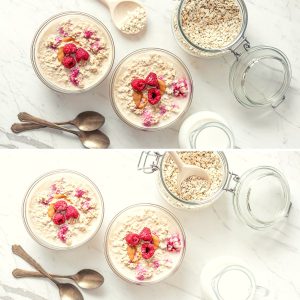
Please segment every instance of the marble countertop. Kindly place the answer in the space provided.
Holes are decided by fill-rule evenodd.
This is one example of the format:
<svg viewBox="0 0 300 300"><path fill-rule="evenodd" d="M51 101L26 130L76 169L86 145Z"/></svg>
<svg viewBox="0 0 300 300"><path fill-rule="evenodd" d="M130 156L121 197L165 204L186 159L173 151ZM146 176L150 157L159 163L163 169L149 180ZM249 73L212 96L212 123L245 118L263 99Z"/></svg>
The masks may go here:
<svg viewBox="0 0 300 300"><path fill-rule="evenodd" d="M86 300L107 299L119 300L124 299L138 300L165 299L183 299L188 300L203 299L199 284L201 270L208 261L219 256L228 255L236 256L246 261L255 275L258 284L272 290L268 300L300 300L300 280L299 276L300 262L300 195L299 188L300 166L300 152L251 152L243 151L226 153L231 171L241 174L252 167L263 165L271 165L281 170L289 182L293 206L288 219L278 228L264 232L257 232L243 225L237 218L232 207L231 194L226 193L212 206L197 212L187 212L172 208L161 198L156 187L156 174L146 175L136 170L140 151L91 151L88 156L82 151L20 151L3 150L0 159L2 173L0 211L0 259L1 263L0 282L0 299L5 300L59 300L58 293L52 284L43 279L14 279L10 273L16 267L30 269L28 265L11 253L11 244L19 243L50 272L71 274L83 268L94 268L105 275L105 284L99 289L84 294ZM103 251L104 234L109 222L116 213L129 205L142 202L147 202L159 204L171 210L179 219L185 230L187 238L187 250L185 258L179 270L171 277L153 288L131 285L118 278L111 270L106 262ZM35 179L44 173L59 168L74 169L90 177L98 186L105 200L105 216L103 225L94 239L80 248L66 252L58 252L47 250L31 239L24 226L21 214L21 208L24 194Z"/></svg>
<svg viewBox="0 0 300 300"><path fill-rule="evenodd" d="M75 10L89 13L101 19L108 27L112 34L116 44L116 56L115 65L127 54L137 49L147 47L162 47L180 56L192 73L195 91L192 105L187 115L202 110L214 111L220 114L227 120L235 135L237 146L243 148L300 148L300 121L299 117L300 105L298 99L300 95L300 62L299 58L300 44L299 30L300 20L300 3L296 0L245 0L249 11L249 22L246 34L252 45L269 45L279 48L289 57L293 71L293 77L286 101L276 112L268 110L248 110L238 104L229 88L228 79L230 68L235 58L231 54L226 57L208 60L191 57L180 49L172 35L171 24L171 15L175 0L158 1L142 0L146 7L149 15L149 28L141 38L126 38L113 26L107 9L97 0L70 0L66 1L56 0L44 0L40 2L33 0L20 1L12 0L3 0L0 15L0 22L2 30L2 37L0 61L1 70L0 75L0 148L81 148L80 142L72 136L51 130L34 131L17 135L11 134L10 127L17 119L17 114L21 111L26 111L34 115L54 121L71 119L80 112L86 110L95 110L104 114L107 120L104 131L111 137L111 148L169 148L178 147L177 138L180 124L159 132L152 133L139 131L124 124L117 116L110 105L109 96L109 85L111 74L101 85L89 92L74 96L54 93L42 84L33 71L30 60L30 48L32 39L36 30L45 19L62 11Z"/></svg>

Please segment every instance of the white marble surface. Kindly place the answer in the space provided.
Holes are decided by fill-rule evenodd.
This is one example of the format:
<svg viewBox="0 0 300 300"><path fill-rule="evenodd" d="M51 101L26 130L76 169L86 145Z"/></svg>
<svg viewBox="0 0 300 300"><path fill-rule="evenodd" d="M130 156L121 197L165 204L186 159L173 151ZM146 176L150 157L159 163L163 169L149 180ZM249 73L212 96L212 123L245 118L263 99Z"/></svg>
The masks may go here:
<svg viewBox="0 0 300 300"><path fill-rule="evenodd" d="M14 151L8 150L1 153L0 162L2 173L0 211L0 259L1 263L0 280L0 299L5 300L59 300L58 293L52 284L42 279L14 279L10 272L16 267L30 269L28 265L11 253L11 245L18 242L49 271L68 274L86 267L95 268L105 275L105 283L101 289L83 293L86 300L106 299L117 300L128 299L135 300L168 299L203 300L199 284L200 273L206 262L218 256L231 255L239 257L247 261L257 279L257 283L266 287L272 291L268 300L300 300L300 280L299 276L300 262L300 194L299 189L300 167L300 153L290 152L243 152L227 153L230 169L240 174L253 167L261 165L270 165L278 168L284 173L290 184L293 207L287 221L279 228L265 232L257 232L248 228L239 222L233 211L230 193L225 194L213 206L198 212L187 212L171 208L160 196L156 188L156 174L146 175L135 170L140 151L109 151L103 152L91 151L87 157L83 151ZM177 215L185 230L187 237L187 251L182 266L174 276L154 287L144 287L131 285L118 278L110 269L104 258L103 249L104 234L109 221L122 208L140 202L147 202L159 204L169 209ZM33 181L42 174L57 168L67 168L76 170L87 175L99 186L105 200L105 219L100 231L92 241L78 249L68 252L54 252L44 248L31 239L24 227L21 214L21 208L24 194Z"/></svg>
<svg viewBox="0 0 300 300"><path fill-rule="evenodd" d="M230 66L234 60L232 56L210 60L196 59L183 52L177 45L171 30L171 13L174 1L142 0L149 14L149 26L147 32L140 38L128 38L120 34L112 24L108 11L96 0L45 0L41 1L29 0L24 1L2 0L0 18L2 40L0 50L0 96L0 146L6 148L80 148L81 146L77 139L71 136L50 130L44 130L15 135L10 132L10 125L17 120L17 114L22 110L53 121L71 119L79 112L92 109L103 113L108 120L103 130L111 137L111 148L168 148L177 147L178 124L169 129L154 133L143 132L130 128L119 120L111 107L109 99L109 76L102 85L87 93L75 96L57 94L45 87L36 76L31 66L30 57L30 49L32 38L39 25L49 17L62 11L73 10L83 11L97 16L108 26L116 43L116 63L127 54L134 50L145 47L162 47L180 56L190 69L195 83L194 101L188 115L199 110L211 110L219 113L227 119L235 134L237 146L244 148L300 148L300 138L299 99L300 95L300 62L299 58L300 46L299 28L300 24L300 3L296 0L245 0L249 11L249 23L246 35L253 45L265 44L277 47L288 55L293 69L293 79L287 97L288 101L279 109L283 117L272 111L247 110L237 103L229 89L228 80Z"/></svg>

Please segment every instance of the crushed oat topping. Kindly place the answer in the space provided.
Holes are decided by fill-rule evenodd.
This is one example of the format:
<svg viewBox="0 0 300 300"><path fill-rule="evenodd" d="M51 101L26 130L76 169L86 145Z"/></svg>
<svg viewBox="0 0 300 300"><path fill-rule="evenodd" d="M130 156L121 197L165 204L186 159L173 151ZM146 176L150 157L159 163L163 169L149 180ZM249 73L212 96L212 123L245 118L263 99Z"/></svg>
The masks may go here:
<svg viewBox="0 0 300 300"><path fill-rule="evenodd" d="M37 56L40 70L46 79L63 88L72 89L84 89L98 81L101 77L105 75L110 64L112 47L105 34L96 24L89 21L83 21L69 19L69 20L53 25L52 33L41 37L41 41L37 50ZM78 48L77 52L73 54L65 51L70 44Z"/></svg>
<svg viewBox="0 0 300 300"><path fill-rule="evenodd" d="M129 12L128 12L122 23L121 30L123 32L129 34L136 34L140 32L145 28L147 20L146 12L144 8L143 7L139 7Z"/></svg>
<svg viewBox="0 0 300 300"><path fill-rule="evenodd" d="M170 227L175 227L170 224L171 220L157 213L156 209L148 208L132 212L127 214L116 229L110 234L109 239L110 255L113 259L114 263L120 272L126 274L126 277L138 279L138 281L149 280L155 280L158 276L162 277L171 272L172 268L175 267L181 255L183 244L179 229L175 230Z"/></svg>
<svg viewBox="0 0 300 300"><path fill-rule="evenodd" d="M122 72L117 73L115 81L115 100L122 110L126 112L126 118L135 120L139 119L140 126L149 127L157 126L162 122L172 118L175 119L184 109L188 102L187 101L190 92L189 87L190 84L187 78L178 77L179 76L176 66L162 55L154 53L145 54L129 61L125 67L122 66ZM131 84L136 79L147 79L153 73L158 79L158 83L155 89L150 87L145 89L145 93L133 91Z"/></svg>
<svg viewBox="0 0 300 300"><path fill-rule="evenodd" d="M208 198L214 195L220 188L222 184L224 173L222 160L216 152L178 152L178 154L184 163L198 166L206 170L210 176L211 182L210 184L205 180L200 179L199 177L193 176L184 181L181 186L181 191L178 191L177 185L178 167L170 156L164 159L162 174L166 186L171 193L182 200L191 201L200 201Z"/></svg>
<svg viewBox="0 0 300 300"><path fill-rule="evenodd" d="M29 214L30 222L36 232L50 243L61 245L71 246L78 240L82 240L84 236L90 233L95 221L99 215L99 204L94 192L90 187L84 184L76 184L64 178L61 178L52 183L49 183L48 187L40 190L33 195L29 205Z"/></svg>

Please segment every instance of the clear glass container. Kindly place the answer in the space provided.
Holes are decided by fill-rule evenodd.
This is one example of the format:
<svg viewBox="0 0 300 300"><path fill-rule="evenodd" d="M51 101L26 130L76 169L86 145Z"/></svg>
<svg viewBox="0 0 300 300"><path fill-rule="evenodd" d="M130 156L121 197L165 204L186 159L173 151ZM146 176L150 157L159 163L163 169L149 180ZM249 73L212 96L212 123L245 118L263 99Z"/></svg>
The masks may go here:
<svg viewBox="0 0 300 300"><path fill-rule="evenodd" d="M186 246L186 239L183 227L182 226L176 216L166 209L158 205L146 203L142 203L127 207L121 211L113 218L108 226L105 237L105 253L106 259L110 267L117 276L130 283L141 285L150 285L158 283L165 280L176 272L180 266L184 258ZM180 252L174 253L179 257L170 259L174 262L174 265L166 271L152 276L157 276L157 278L152 278L143 280L139 280L134 277L126 271L126 267L119 265L122 262L116 259L112 253L112 244L115 240L113 237L114 232L117 230L118 226L122 226L126 225L123 219L125 217L136 215L141 215L140 210L149 210L149 209L156 213L159 218L168 220L170 226L174 231L178 232L181 242L181 247ZM128 231L124 230L124 235L126 235Z"/></svg>
<svg viewBox="0 0 300 300"><path fill-rule="evenodd" d="M56 250L68 250L72 249L77 248L85 244L93 238L97 233L101 227L104 215L104 204L102 196L98 188L89 178L82 174L78 172L71 170L54 170L43 175L33 182L33 183L28 190L24 198L22 209L22 215L25 227L30 235L36 242L45 247L49 249ZM56 179L61 178L64 176L69 177L73 180L86 184L93 192L97 198L98 202L99 213L91 229L85 238L81 238L79 242L71 245L67 245L63 244L60 246L46 238L46 235L40 235L38 231L32 223L29 211L29 207L31 199L42 185L48 182L58 180ZM45 222L45 229L46 231L49 227Z"/></svg>
<svg viewBox="0 0 300 300"><path fill-rule="evenodd" d="M184 116L184 115L188 110L191 104L193 95L193 84L191 75L188 69L182 60L169 51L157 48L145 48L132 52L120 61L113 74L110 87L110 97L112 106L119 118L128 125L137 129L148 131L155 131L167 128L173 125ZM187 82L188 95L184 98L181 98L172 104L178 106L178 112L174 113L173 112L169 118L161 118L157 124L149 126L145 126L142 121L142 113L137 115L130 111L128 107L128 103L123 104L119 99L119 94L116 87L117 85L118 79L124 72L128 70L127 65L139 58L145 58L145 56L151 54L158 55L168 62L175 66L177 73L176 78L184 78Z"/></svg>
<svg viewBox="0 0 300 300"><path fill-rule="evenodd" d="M251 47L249 42L245 36L245 32L248 24L248 15L247 8L243 0L236 0L242 16L242 25L239 33L234 41L222 49L207 49L201 48L189 40L182 27L182 10L187 0L180 0L173 17L172 27L176 40L183 49L190 54L199 57L213 57L233 53L237 59L231 68L229 79L230 87L235 97L239 103L248 108L253 108L276 107L284 101L286 97L286 93L290 86L292 75L290 63L286 55L281 51L275 48L263 45L259 46Z"/></svg>
<svg viewBox="0 0 300 300"><path fill-rule="evenodd" d="M93 16L85 13L73 11L68 11L53 16L44 22L37 31L34 37L31 48L31 60L33 68L35 72L38 77L46 86L55 91L66 94L82 93L92 89L102 83L111 71L114 62L115 54L115 48L113 39L109 31L103 23L99 20ZM40 43L42 42L41 40L45 34L53 34L51 28L54 24L58 25L60 22L69 20L71 19L76 19L81 20L88 21L97 26L102 31L105 36L107 40L107 46L110 52L109 58L105 68L106 68L104 72L100 74L97 80L86 87L80 88L75 87L73 88L68 88L60 86L49 78L41 68L39 65L38 52Z"/></svg>
<svg viewBox="0 0 300 300"><path fill-rule="evenodd" d="M278 223L288 217L292 204L290 198L290 192L288 183L283 174L279 171L272 167L266 166L260 166L247 171L241 177L229 171L228 163L225 154L221 152L214 152L218 155L223 166L223 172L222 181L218 189L213 192L208 198L191 200L183 200L170 191L165 181L163 171L163 165L170 157L167 151L164 155L153 152L142 152L137 169L142 170L146 173L152 173L158 171L157 180L158 189L163 198L172 206L179 209L196 210L212 205L215 201L219 199L224 192L230 192L233 196L233 204L235 212L239 219L246 225L256 230L265 229Z"/></svg>

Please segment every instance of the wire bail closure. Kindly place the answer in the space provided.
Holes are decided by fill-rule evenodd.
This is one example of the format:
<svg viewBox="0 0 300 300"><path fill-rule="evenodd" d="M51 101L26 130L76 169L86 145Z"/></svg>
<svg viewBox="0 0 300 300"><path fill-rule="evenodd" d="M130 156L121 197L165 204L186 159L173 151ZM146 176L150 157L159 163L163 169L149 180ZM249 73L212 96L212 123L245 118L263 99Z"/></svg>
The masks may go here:
<svg viewBox="0 0 300 300"><path fill-rule="evenodd" d="M245 51L248 51L251 47L250 43L247 38L243 36L240 43L234 48L230 48L230 50L235 56L237 61L239 58L242 54L243 53L238 52L237 49L242 45Z"/></svg>
<svg viewBox="0 0 300 300"><path fill-rule="evenodd" d="M139 159L137 169L138 171L142 171L146 174L151 174L159 170L159 163L160 159L162 156L159 152L153 151L142 151L142 152Z"/></svg>
<svg viewBox="0 0 300 300"><path fill-rule="evenodd" d="M230 192L234 194L236 190L236 185L240 180L240 176L232 172L229 172L229 175L226 185L223 190L227 192ZM232 180L235 181L235 185L234 187L230 187L231 182Z"/></svg>

